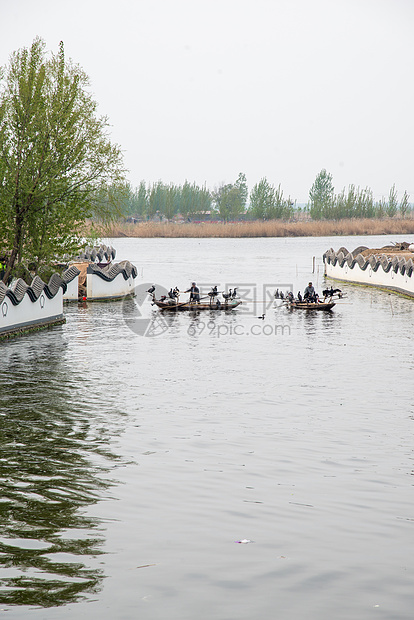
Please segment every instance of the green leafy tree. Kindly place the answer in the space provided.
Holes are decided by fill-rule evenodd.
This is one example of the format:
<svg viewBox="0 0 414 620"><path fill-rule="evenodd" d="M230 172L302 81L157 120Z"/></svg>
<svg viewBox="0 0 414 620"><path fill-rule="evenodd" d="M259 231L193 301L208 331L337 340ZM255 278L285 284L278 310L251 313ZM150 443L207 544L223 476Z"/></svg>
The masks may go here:
<svg viewBox="0 0 414 620"><path fill-rule="evenodd" d="M230 184L223 184L213 192L213 199L215 207L221 219L227 222L228 221L238 219L243 212L244 212L243 201L240 190L236 185Z"/></svg>
<svg viewBox="0 0 414 620"><path fill-rule="evenodd" d="M165 187L165 199L164 210L163 214L169 221L173 218L177 211L177 202L176 197L177 199L178 188L171 184L167 187Z"/></svg>
<svg viewBox="0 0 414 620"><path fill-rule="evenodd" d="M153 185L149 187L146 213L146 217L149 219L153 218L155 216L157 208L156 193L156 187L157 186Z"/></svg>
<svg viewBox="0 0 414 620"><path fill-rule="evenodd" d="M212 192L211 200L221 219L225 221L240 219L240 216L244 214L248 195L248 189L245 175L241 172L234 184L223 184Z"/></svg>
<svg viewBox="0 0 414 620"><path fill-rule="evenodd" d="M43 39L36 38L29 49L23 48L13 53L7 66L0 73L0 237L10 252L4 277L6 282L16 263L31 259L37 264L54 260L80 243L80 224L94 212L93 196L99 187L120 183L123 179L121 148L112 144L107 134L108 118L96 116L97 106L88 90L89 80L83 70L65 58L63 42L56 55L47 56Z"/></svg>
<svg viewBox="0 0 414 620"><path fill-rule="evenodd" d="M249 212L252 217L256 219L268 220L273 219L289 219L293 214L293 206L294 204L290 198L285 199L280 185L276 188L268 182L266 178L262 178L259 183L254 186L250 196L250 207Z"/></svg>
<svg viewBox="0 0 414 620"><path fill-rule="evenodd" d="M146 187L145 181L141 181L138 189L135 189L135 199L134 204L135 210L133 211L133 215L142 216L146 215L147 209L148 195Z"/></svg>
<svg viewBox="0 0 414 620"><path fill-rule="evenodd" d="M137 192L128 181L124 183L114 184L110 186L102 186L92 194L93 213L96 219L106 220L121 216L124 216L136 213L137 207Z"/></svg>
<svg viewBox="0 0 414 620"><path fill-rule="evenodd" d="M192 189L190 183L186 180L184 184L181 189L180 196L180 210L181 214L185 217L189 217L192 212Z"/></svg>
<svg viewBox="0 0 414 620"><path fill-rule="evenodd" d="M373 193L371 189L367 187L359 192L358 196L357 213L357 217L364 218L373 218L375 214L373 195Z"/></svg>
<svg viewBox="0 0 414 620"><path fill-rule="evenodd" d="M260 180L259 184L255 184L250 194L250 207L249 211L253 218L261 220L265 220L270 219L270 215L274 207L274 188L269 183L265 177Z"/></svg>
<svg viewBox="0 0 414 620"><path fill-rule="evenodd" d="M387 211L387 207L388 207L386 199L383 196L380 200L375 203L375 217L380 218L380 219L385 217Z"/></svg>
<svg viewBox="0 0 414 620"><path fill-rule="evenodd" d="M163 182L159 181L150 187L147 204L147 210L146 214L148 219L151 219L155 217L158 217L164 213L165 209L165 202L166 200Z"/></svg>
<svg viewBox="0 0 414 620"><path fill-rule="evenodd" d="M196 218L200 217L200 207L201 209L198 190L198 186L194 183L190 185L190 192L189 194L190 198L188 214L190 218Z"/></svg>
<svg viewBox="0 0 414 620"><path fill-rule="evenodd" d="M351 218L356 216L358 198L359 194L359 190L352 183L348 188L347 192L344 187L341 193L335 196L330 203L326 205L323 213L323 217L331 219L336 219Z"/></svg>
<svg viewBox="0 0 414 620"><path fill-rule="evenodd" d="M293 206L294 204L289 197L285 200L280 184L277 188L273 188L273 204L269 214L269 219L289 219L293 214Z"/></svg>
<svg viewBox="0 0 414 620"><path fill-rule="evenodd" d="M243 209L243 211L246 207L246 205L248 197L248 188L246 176L244 173L239 173L238 177L235 183L235 186L239 191L240 198Z"/></svg>
<svg viewBox="0 0 414 620"><path fill-rule="evenodd" d="M206 213L211 211L212 207L212 197L210 192L205 185L200 188L198 188L199 198L200 213L206 216Z"/></svg>
<svg viewBox="0 0 414 620"><path fill-rule="evenodd" d="M323 168L317 176L309 192L310 210L310 214L313 219L321 219L329 217L329 213L332 208L334 197L334 188L332 182L332 175Z"/></svg>
<svg viewBox="0 0 414 620"><path fill-rule="evenodd" d="M339 194L334 196L331 205L324 210L324 217L333 219L354 218L370 218L375 217L375 206L374 204L372 190L368 188L362 190L351 183L346 191L345 187Z"/></svg>
<svg viewBox="0 0 414 620"><path fill-rule="evenodd" d="M399 207L399 211L402 217L405 218L410 208L409 200L409 196L407 192L408 191L405 191L400 203Z"/></svg>
<svg viewBox="0 0 414 620"><path fill-rule="evenodd" d="M220 214L222 218L226 221L233 220L237 220L242 215L244 211L243 200L240 190L236 185L232 185L225 193L222 202L222 210Z"/></svg>
<svg viewBox="0 0 414 620"><path fill-rule="evenodd" d="M387 205L386 210L386 215L389 217L393 217L397 214L398 210L398 195L394 184L391 188L389 193Z"/></svg>
<svg viewBox="0 0 414 620"><path fill-rule="evenodd" d="M206 186L200 187L194 183L190 186L190 194L191 198L190 203L190 209L188 213L190 217L195 217L203 219L206 215L206 212L211 210L211 197L210 192L207 190Z"/></svg>
<svg viewBox="0 0 414 620"><path fill-rule="evenodd" d="M124 215L135 215L139 212L138 199L138 193L137 189L132 187L132 186L128 181L122 188L122 192L119 197L119 202L118 209L121 210Z"/></svg>

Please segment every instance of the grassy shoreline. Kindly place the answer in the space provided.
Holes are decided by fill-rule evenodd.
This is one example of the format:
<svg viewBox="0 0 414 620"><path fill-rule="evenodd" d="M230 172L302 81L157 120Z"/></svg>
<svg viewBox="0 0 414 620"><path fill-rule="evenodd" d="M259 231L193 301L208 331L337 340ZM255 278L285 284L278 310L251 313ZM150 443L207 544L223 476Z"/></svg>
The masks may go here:
<svg viewBox="0 0 414 620"><path fill-rule="evenodd" d="M154 238L158 237L171 238L202 238L215 237L232 238L255 237L303 237L380 235L391 234L414 234L414 219L385 219L381 220L373 219L346 219L335 221L307 221L285 222L280 220L226 223L183 223L145 222L134 224L121 222L103 226L93 225L94 232L102 237L113 238L129 237L134 238Z"/></svg>

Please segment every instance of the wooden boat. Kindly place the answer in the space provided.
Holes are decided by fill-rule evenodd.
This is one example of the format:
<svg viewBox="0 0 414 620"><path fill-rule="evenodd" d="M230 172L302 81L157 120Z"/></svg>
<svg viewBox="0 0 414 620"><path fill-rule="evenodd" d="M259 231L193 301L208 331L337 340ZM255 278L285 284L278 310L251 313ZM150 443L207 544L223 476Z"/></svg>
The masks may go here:
<svg viewBox="0 0 414 620"><path fill-rule="evenodd" d="M320 311L329 311L336 305L334 301L312 302L294 300L292 301L288 301L288 307L293 309L315 310Z"/></svg>
<svg viewBox="0 0 414 620"><path fill-rule="evenodd" d="M151 304L155 305L162 310L169 311L185 311L192 310L190 311L213 310L232 310L241 304L243 302L238 299L232 299L221 302L214 301L210 303L210 301L206 302L201 301L199 302L190 301L173 303L153 299Z"/></svg>

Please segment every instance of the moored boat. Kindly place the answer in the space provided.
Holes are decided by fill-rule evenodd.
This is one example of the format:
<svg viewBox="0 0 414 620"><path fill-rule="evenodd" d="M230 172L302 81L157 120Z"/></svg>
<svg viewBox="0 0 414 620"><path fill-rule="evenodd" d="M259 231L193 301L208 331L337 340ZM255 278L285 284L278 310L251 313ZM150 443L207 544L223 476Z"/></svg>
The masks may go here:
<svg viewBox="0 0 414 620"><path fill-rule="evenodd" d="M287 291L286 296L277 289L275 293L275 305L285 303L289 309L316 310L317 311L329 311L336 305L334 299L343 299L343 295L341 289L330 287L330 289L323 290L323 300L320 300L310 281L308 287L306 287L304 297L302 297L299 291L296 299L292 291Z"/></svg>
<svg viewBox="0 0 414 620"><path fill-rule="evenodd" d="M236 296L236 287L232 292L231 288L228 293L222 292L223 302L218 299L219 292L215 285L206 296L200 297L199 290L194 281L193 288L184 292L190 292L190 296L188 300L184 302L179 301L180 292L178 288L170 289L168 295L163 295L158 299L156 299L155 292L155 285L151 286L147 291L151 295L152 304L165 311L186 311L190 310L194 311L209 310L232 310L240 305L243 302Z"/></svg>
<svg viewBox="0 0 414 620"><path fill-rule="evenodd" d="M189 310L193 311L210 310L232 310L238 306L243 302L239 299L232 299L221 302L220 301L204 302L189 301L178 303L172 300L164 301L157 300L154 298L151 303L162 310L171 311L184 311Z"/></svg>
<svg viewBox="0 0 414 620"><path fill-rule="evenodd" d="M320 311L329 311L336 305L334 301L324 302L311 302L294 300L287 302L288 308L293 309L315 310Z"/></svg>

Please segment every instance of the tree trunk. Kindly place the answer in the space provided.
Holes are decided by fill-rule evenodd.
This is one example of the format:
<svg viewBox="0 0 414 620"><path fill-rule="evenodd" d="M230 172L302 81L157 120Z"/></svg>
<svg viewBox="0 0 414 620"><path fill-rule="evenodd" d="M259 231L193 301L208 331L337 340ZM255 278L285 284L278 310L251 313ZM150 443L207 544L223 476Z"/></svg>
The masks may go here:
<svg viewBox="0 0 414 620"><path fill-rule="evenodd" d="M13 248L7 262L5 272L3 277L3 281L6 285L16 261L21 245L21 243L23 236L23 221L20 221L20 217L16 223L16 231L14 239Z"/></svg>

